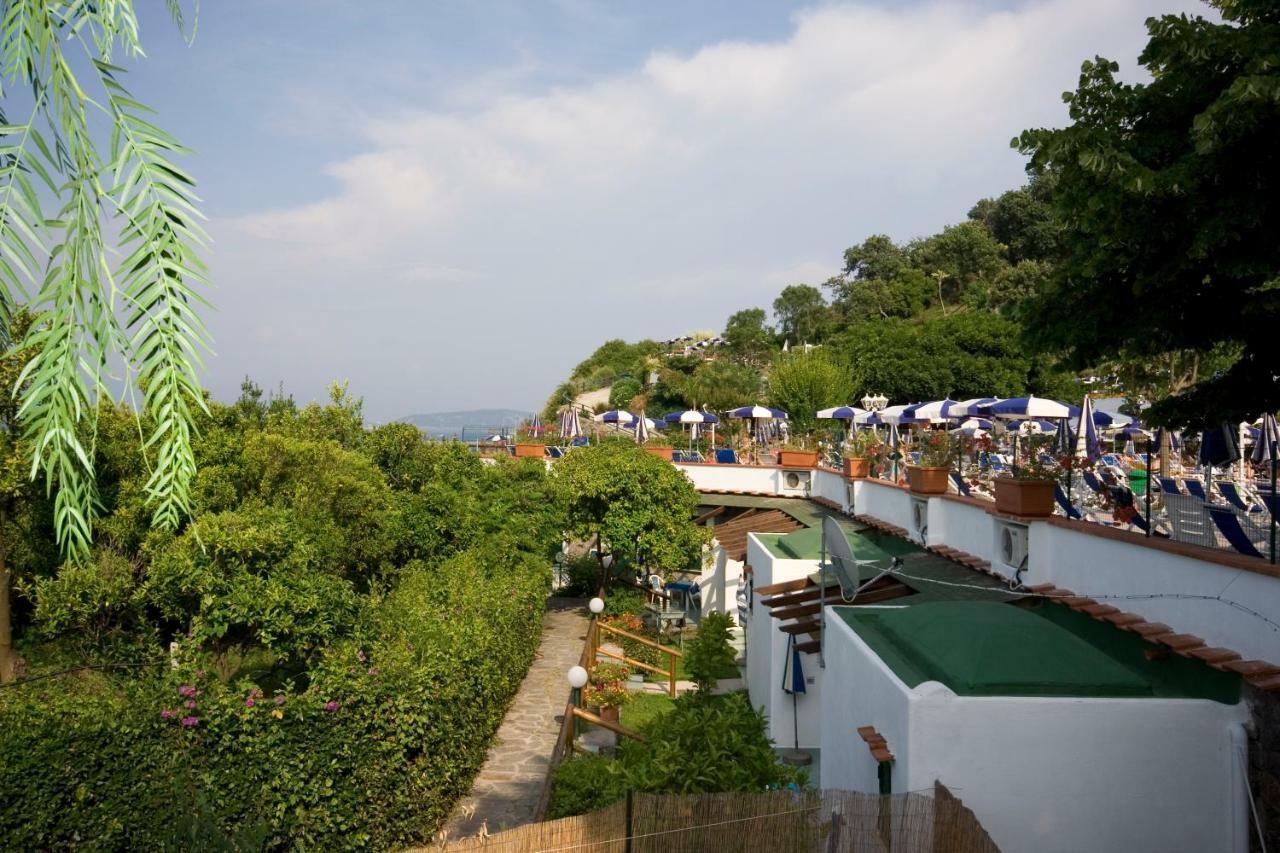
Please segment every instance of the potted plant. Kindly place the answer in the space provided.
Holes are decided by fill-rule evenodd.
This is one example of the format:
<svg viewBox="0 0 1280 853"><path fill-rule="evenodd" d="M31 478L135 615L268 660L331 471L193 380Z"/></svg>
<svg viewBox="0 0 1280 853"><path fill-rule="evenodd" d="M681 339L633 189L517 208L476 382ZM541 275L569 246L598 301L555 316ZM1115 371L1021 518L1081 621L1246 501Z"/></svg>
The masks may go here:
<svg viewBox="0 0 1280 853"><path fill-rule="evenodd" d="M816 449L806 448L801 441L787 441L778 452L778 462L780 466L791 468L816 468L818 463L818 453Z"/></svg>
<svg viewBox="0 0 1280 853"><path fill-rule="evenodd" d="M626 685L631 669L623 664L597 664L591 671L589 683L584 687L582 697L585 705L598 708L599 716L606 721L617 723L620 717L620 707L630 701L633 697Z"/></svg>
<svg viewBox="0 0 1280 853"><path fill-rule="evenodd" d="M920 455L920 464L909 464L906 468L908 484L911 491L920 494L946 494L950 470L955 460L955 445L950 436L944 432L926 432L918 444Z"/></svg>
<svg viewBox="0 0 1280 853"><path fill-rule="evenodd" d="M644 451L667 461L671 461L673 457L673 452L672 445L669 439L653 430L643 446Z"/></svg>
<svg viewBox="0 0 1280 853"><path fill-rule="evenodd" d="M843 453L844 463L844 473L846 477L855 478L867 478L870 474L871 461L878 456L881 443L878 436L871 430L863 430L854 434L847 443Z"/></svg>
<svg viewBox="0 0 1280 853"><path fill-rule="evenodd" d="M1056 485L1062 470L1060 463L1049 464L1035 460L1029 463L1016 466L1014 474L997 477L994 482L996 512L1025 517L1048 517L1053 515Z"/></svg>
<svg viewBox="0 0 1280 853"><path fill-rule="evenodd" d="M546 455L545 439L540 433L541 431L527 424L521 426L517 432L514 448L514 455L518 458L542 458Z"/></svg>

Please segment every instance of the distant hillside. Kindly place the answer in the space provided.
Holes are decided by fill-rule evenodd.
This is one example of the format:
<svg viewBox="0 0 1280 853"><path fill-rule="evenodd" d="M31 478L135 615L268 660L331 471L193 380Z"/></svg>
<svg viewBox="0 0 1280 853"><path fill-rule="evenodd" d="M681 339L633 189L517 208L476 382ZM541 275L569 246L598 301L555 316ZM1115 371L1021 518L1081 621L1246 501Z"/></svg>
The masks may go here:
<svg viewBox="0 0 1280 853"><path fill-rule="evenodd" d="M494 427L507 425L529 416L528 412L509 409L481 409L463 411L417 414L405 416L398 419L416 426L429 436L459 436L465 427Z"/></svg>

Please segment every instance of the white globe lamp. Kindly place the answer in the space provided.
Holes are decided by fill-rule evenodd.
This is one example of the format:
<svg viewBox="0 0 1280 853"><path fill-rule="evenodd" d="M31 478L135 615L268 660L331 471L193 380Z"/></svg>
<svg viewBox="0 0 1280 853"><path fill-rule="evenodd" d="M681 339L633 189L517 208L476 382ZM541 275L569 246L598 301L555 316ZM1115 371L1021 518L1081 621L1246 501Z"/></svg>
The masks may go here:
<svg viewBox="0 0 1280 853"><path fill-rule="evenodd" d="M598 615L603 612L605 604L602 598L598 597L593 597L590 601L588 605L590 612L595 615Z"/></svg>
<svg viewBox="0 0 1280 853"><path fill-rule="evenodd" d="M575 689L580 689L585 686L588 680L588 674L586 669L579 665L575 665L570 668L567 673L567 679L570 686Z"/></svg>

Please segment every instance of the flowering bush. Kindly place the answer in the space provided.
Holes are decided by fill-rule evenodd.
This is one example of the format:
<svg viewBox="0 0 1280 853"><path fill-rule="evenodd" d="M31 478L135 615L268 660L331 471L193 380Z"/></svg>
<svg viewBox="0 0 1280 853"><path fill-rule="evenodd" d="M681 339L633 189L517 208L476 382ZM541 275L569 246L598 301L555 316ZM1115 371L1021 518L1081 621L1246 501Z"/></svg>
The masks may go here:
<svg viewBox="0 0 1280 853"><path fill-rule="evenodd" d="M918 442L917 447L921 454L920 465L926 467L950 467L955 463L957 451L957 445L950 435L939 431L926 431Z"/></svg>
<svg viewBox="0 0 1280 853"><path fill-rule="evenodd" d="M587 705L601 708L618 707L631 701L632 695L625 685L631 669L623 664L597 664L591 671L589 684L583 689L583 702Z"/></svg>

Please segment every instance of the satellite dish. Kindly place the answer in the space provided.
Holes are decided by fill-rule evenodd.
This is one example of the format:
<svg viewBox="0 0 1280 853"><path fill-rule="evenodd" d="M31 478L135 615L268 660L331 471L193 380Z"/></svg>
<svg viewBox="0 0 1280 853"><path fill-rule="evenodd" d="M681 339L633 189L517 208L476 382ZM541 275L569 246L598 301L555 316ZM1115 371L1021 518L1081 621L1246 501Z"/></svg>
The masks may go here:
<svg viewBox="0 0 1280 853"><path fill-rule="evenodd" d="M822 533L824 550L829 565L841 587L842 595L846 598L853 597L859 585L858 562L854 556L845 533L835 518L827 515L823 520Z"/></svg>

